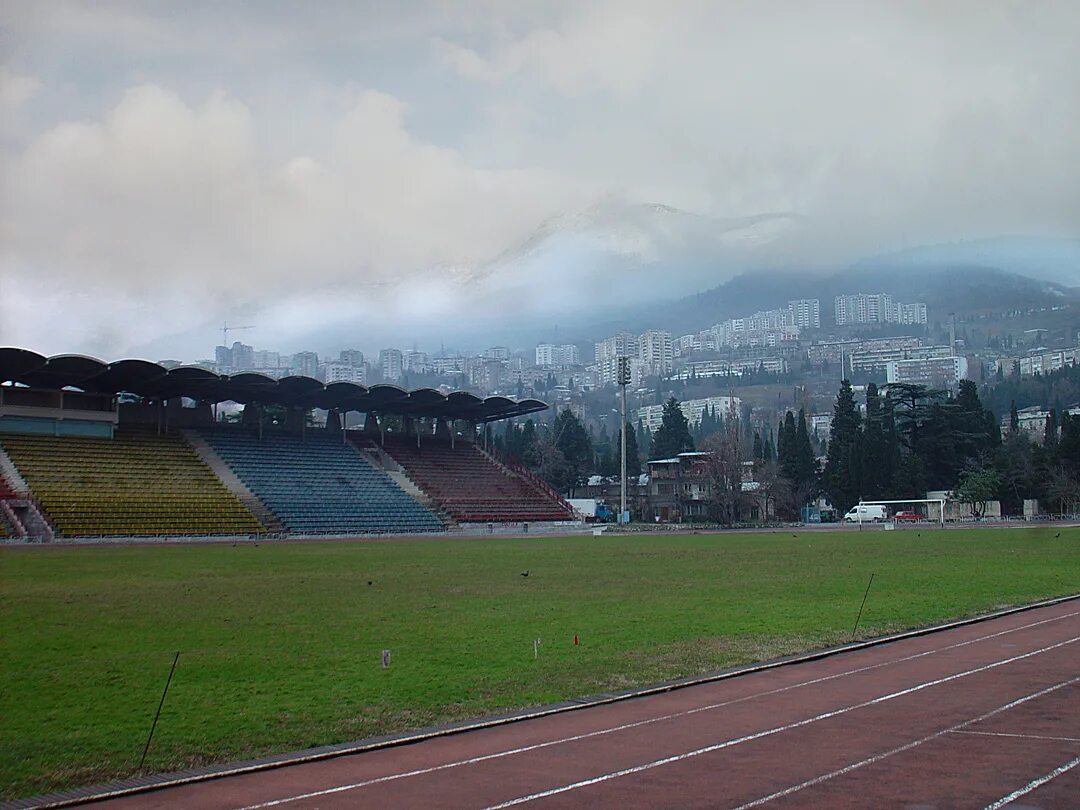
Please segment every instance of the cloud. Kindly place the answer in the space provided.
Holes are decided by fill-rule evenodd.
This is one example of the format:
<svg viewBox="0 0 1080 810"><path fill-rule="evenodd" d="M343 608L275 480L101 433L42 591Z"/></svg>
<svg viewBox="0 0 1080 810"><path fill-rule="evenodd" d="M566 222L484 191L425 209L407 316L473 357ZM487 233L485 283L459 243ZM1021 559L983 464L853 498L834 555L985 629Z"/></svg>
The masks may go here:
<svg viewBox="0 0 1080 810"><path fill-rule="evenodd" d="M0 72L0 100L18 102L18 125L0 132L0 340L59 339L129 345L235 313L287 313L291 335L328 317L367 324L380 317L407 342L421 319L462 313L481 292L479 278L499 278L500 290L541 290L553 278L569 285L604 262L569 239L540 259L491 266L492 257L514 256L543 223L568 221L600 200L669 205L712 220L791 212L803 223L767 256L803 267L836 265L901 246L1012 233L1076 236L1080 213L1080 73L1074 68L1080 10L1074 2L1041 2L1038 14L1006 0L841 5L761 2L583 0L575 3L445 5L421 1L374 7L330 3L314 17L290 4L186 6L162 10L121 3L11 4L0 11L19 68ZM643 301L666 295L690 277L675 238L677 262L631 286ZM734 269L719 255L694 256L694 266L716 284ZM500 297L500 306L527 308L532 294ZM259 339L271 343L286 330L266 327Z"/></svg>
<svg viewBox="0 0 1080 810"><path fill-rule="evenodd" d="M20 106L38 92L40 85L40 81L32 76L20 75L7 65L0 65L0 110L9 111Z"/></svg>
<svg viewBox="0 0 1080 810"><path fill-rule="evenodd" d="M180 310L199 298L198 317L326 288L355 292L416 276L439 266L472 266L485 262L574 199L575 184L537 170L497 170L472 167L454 150L425 143L406 130L406 106L388 94L366 91L351 96L322 155L299 155L275 163L263 148L250 111L242 102L219 93L193 107L159 85L133 87L100 121L62 123L41 134L13 161L1 212L6 245L1 271L9 280L39 274L65 289L161 311L175 304ZM98 321L114 317L99 309L74 307L66 330L75 341L99 332ZM23 321L6 312L3 324ZM143 319L144 325L162 327L163 321ZM130 329L135 341L146 330Z"/></svg>

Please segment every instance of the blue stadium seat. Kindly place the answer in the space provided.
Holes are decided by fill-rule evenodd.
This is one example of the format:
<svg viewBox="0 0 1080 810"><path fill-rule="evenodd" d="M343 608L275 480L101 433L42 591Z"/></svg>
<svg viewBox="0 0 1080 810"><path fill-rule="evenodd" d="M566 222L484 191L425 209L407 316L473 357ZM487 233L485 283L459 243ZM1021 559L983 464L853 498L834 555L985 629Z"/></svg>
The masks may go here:
<svg viewBox="0 0 1080 810"><path fill-rule="evenodd" d="M343 444L340 438L313 431L304 437L268 431L262 440L247 430L222 428L202 432L203 437L234 472L291 532L317 534L349 534L441 531L445 528L437 516L398 487L384 472L374 467L349 444Z"/></svg>

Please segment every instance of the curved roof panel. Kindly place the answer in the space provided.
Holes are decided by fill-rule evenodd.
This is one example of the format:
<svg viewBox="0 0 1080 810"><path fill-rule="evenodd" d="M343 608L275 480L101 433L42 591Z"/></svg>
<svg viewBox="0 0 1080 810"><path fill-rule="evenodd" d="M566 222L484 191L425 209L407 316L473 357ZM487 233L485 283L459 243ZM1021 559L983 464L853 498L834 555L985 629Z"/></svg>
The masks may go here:
<svg viewBox="0 0 1080 810"><path fill-rule="evenodd" d="M447 394L428 388L409 391L394 385L380 384L368 388L351 382L323 383L307 376L293 376L278 380L259 373L246 372L227 377L197 366L183 366L170 370L145 360L127 359L108 364L94 358L77 355L59 355L49 358L28 350L12 347L0 347L0 382L15 382L37 387L58 389L72 386L103 394L130 393L154 399L166 399L182 396L209 402L254 403L405 415L485 421L514 417L547 409L546 403L531 399L519 401L500 396L483 399L469 392L457 391Z"/></svg>
<svg viewBox="0 0 1080 810"><path fill-rule="evenodd" d="M21 381L22 376L45 365L47 361L44 356L32 351L18 348L0 348L0 382Z"/></svg>

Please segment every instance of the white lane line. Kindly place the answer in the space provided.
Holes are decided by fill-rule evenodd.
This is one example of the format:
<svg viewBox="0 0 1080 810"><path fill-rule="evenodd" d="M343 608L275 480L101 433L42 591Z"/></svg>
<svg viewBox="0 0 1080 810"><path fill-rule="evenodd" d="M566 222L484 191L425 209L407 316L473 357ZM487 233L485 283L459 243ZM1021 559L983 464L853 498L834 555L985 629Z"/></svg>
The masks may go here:
<svg viewBox="0 0 1080 810"><path fill-rule="evenodd" d="M655 723L684 717L841 678L951 650L1080 615L1080 610L1069 613L922 652L813 679L729 700L585 733L414 770L396 773L367 780L245 806L238 810L257 810L338 793L378 784L502 758L558 745L610 734Z"/></svg>
<svg viewBox="0 0 1080 810"><path fill-rule="evenodd" d="M795 793L809 787L815 786L836 777L841 776L868 765L876 763L894 755L914 748L920 745L951 733L965 733L960 730L967 726L987 719L1029 701L1043 696L1064 687L1080 681L1080 676L1013 701L984 714L895 748L787 788L738 806L732 810L746 810Z"/></svg>
<svg viewBox="0 0 1080 810"><path fill-rule="evenodd" d="M1070 639L1033 651L934 680L929 681L872 699L798 721L704 747L680 754L667 757L543 791L523 796L487 807L483 810L497 810L525 803L649 770L805 726L817 722L846 714L855 710L879 704L938 685L983 672L1056 649L1080 641L1080 635Z"/></svg>
<svg viewBox="0 0 1080 810"><path fill-rule="evenodd" d="M1027 794L1080 764L1080 756L1040 777L1002 798L986 806L985 810L996 810Z"/></svg>
<svg viewBox="0 0 1080 810"><path fill-rule="evenodd" d="M1049 741L1075 742L1080 743L1080 738L1076 737L1066 737L1039 735L1016 733L991 732L968 730L954 732L960 734L997 737L1014 738Z"/></svg>

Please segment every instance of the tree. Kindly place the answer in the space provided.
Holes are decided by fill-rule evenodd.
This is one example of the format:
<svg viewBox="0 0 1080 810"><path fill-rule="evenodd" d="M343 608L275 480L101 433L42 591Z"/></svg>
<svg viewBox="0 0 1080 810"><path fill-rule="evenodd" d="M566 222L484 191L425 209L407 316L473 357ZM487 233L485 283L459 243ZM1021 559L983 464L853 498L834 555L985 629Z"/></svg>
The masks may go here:
<svg viewBox="0 0 1080 810"><path fill-rule="evenodd" d="M1057 445L1058 437L1058 427L1056 410L1052 407L1049 411L1044 432L1044 446L1049 449L1053 449Z"/></svg>
<svg viewBox="0 0 1080 810"><path fill-rule="evenodd" d="M565 463L565 475L556 488L564 491L582 485L592 471L593 461L592 445L587 432L580 419L567 407L557 414L551 430L552 443L561 454ZM548 481L555 487L556 481ZM562 466L556 465L556 468L562 470Z"/></svg>
<svg viewBox="0 0 1080 810"><path fill-rule="evenodd" d="M677 400L672 396L663 406L661 426L656 432L652 439L651 459L661 459L673 457L683 452L689 452L694 450L694 444L689 429L688 421L682 411Z"/></svg>
<svg viewBox="0 0 1080 810"><path fill-rule="evenodd" d="M825 491L831 504L843 514L857 503L861 495L861 464L860 419L849 380L843 380L835 402L824 474Z"/></svg>
<svg viewBox="0 0 1080 810"><path fill-rule="evenodd" d="M633 426L628 421L625 425L626 435L626 468L627 476L636 476L640 474L641 464L637 441L637 435ZM614 460L616 469L621 466L621 434L617 436L614 448Z"/></svg>
<svg viewBox="0 0 1080 810"><path fill-rule="evenodd" d="M1051 507L1055 507L1056 514L1075 513L1080 507L1080 476L1066 468L1062 463L1050 470L1046 486L1046 500Z"/></svg>
<svg viewBox="0 0 1080 810"><path fill-rule="evenodd" d="M706 461L709 478L709 506L711 517L725 526L730 526L741 520L745 498L742 487L742 460L738 437L735 429L728 429L712 435L707 441L705 447L709 454Z"/></svg>
<svg viewBox="0 0 1080 810"><path fill-rule="evenodd" d="M1000 482L994 469L990 467L968 470L961 475L959 485L953 493L954 497L961 502L969 505L975 518L980 519L985 515L989 500L992 500Z"/></svg>

